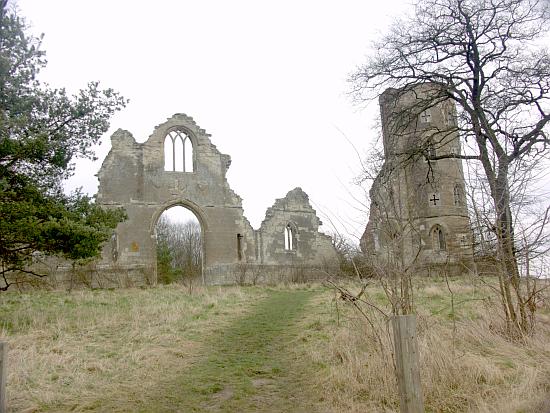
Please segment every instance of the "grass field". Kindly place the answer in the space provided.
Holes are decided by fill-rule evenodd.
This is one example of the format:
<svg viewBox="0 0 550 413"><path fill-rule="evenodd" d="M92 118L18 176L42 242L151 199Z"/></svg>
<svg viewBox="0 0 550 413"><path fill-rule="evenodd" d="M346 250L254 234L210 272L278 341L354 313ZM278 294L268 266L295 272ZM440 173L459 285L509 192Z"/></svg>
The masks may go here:
<svg viewBox="0 0 550 413"><path fill-rule="evenodd" d="M142 289L58 292L3 293L0 297L0 340L9 342L8 389L9 411L14 412L339 412L398 412L398 401L387 321L374 307L364 308L368 319L340 300L334 290L316 284L272 287L212 287L195 289L192 294L178 285ZM432 412L550 412L550 310L547 299L540 308L537 333L520 341L511 341L502 334L498 308L489 289L477 281L455 280L448 284L435 280L418 280L415 297L418 311L418 333L421 358L421 373L426 409ZM366 290L366 299L383 311L388 311L385 296L380 288L373 285ZM348 283L350 291L358 291L358 286Z"/></svg>

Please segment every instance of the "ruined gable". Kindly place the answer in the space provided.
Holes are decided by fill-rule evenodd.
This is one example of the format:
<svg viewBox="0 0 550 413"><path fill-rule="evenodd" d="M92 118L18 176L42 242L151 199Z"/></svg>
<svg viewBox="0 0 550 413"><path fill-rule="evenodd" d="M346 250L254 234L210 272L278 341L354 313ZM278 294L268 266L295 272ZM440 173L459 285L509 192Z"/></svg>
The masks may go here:
<svg viewBox="0 0 550 413"><path fill-rule="evenodd" d="M282 267L300 265L315 267L335 259L336 255L328 236L318 232L320 222L311 206L307 195L299 188L290 191L285 198L280 199L270 208L260 229L255 231L243 214L242 200L229 186L226 175L232 159L227 155L220 153L204 129L200 128L192 118L184 114L176 114L155 128L153 134L144 143L137 143L131 133L119 129L111 137L112 147L98 174L99 181L98 202L106 207L124 207L129 219L118 226L109 244L104 247L100 269L115 272L123 269L137 282L145 277L151 282L156 282L156 241L155 226L161 214L168 208L178 205L186 207L196 215L200 223L203 246L203 281L210 283L231 283L230 272L243 264L259 266L265 265ZM285 250L285 240L292 245Z"/></svg>
<svg viewBox="0 0 550 413"><path fill-rule="evenodd" d="M276 200L273 206L269 208L259 230L260 242L260 259L262 263L272 265L283 265L287 264L302 265L320 263L324 260L329 261L336 259L335 251L332 246L330 237L319 232L319 227L322 223L311 206L307 194L300 188L295 188L283 198Z"/></svg>

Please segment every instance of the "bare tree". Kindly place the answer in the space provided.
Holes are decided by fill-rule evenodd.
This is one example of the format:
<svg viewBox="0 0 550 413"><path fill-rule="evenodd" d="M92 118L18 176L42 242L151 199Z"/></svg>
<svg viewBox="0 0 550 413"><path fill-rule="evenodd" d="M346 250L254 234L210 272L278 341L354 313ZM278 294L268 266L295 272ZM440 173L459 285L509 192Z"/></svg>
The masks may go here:
<svg viewBox="0 0 550 413"><path fill-rule="evenodd" d="M343 234L337 231L333 231L330 236L332 244L337 253L339 265L339 271L341 275L353 276L357 276L357 264L358 266L357 258L360 252L357 244L355 244L347 237Z"/></svg>
<svg viewBox="0 0 550 413"><path fill-rule="evenodd" d="M202 269L202 252L201 231L200 224L194 221L188 221L184 223L177 222L173 222L162 215L156 227L157 239L157 259L161 278L168 282L178 279L190 281L200 276Z"/></svg>
<svg viewBox="0 0 550 413"><path fill-rule="evenodd" d="M459 133L465 143L473 142L469 152L446 154L431 159L458 158L478 161L482 168L494 209L493 227L495 236L497 257L502 266L502 294L508 326L523 334L531 329L526 309L530 307L529 296L522 293L514 233L515 223L511 207L511 171L537 162L546 154L550 116L550 56L546 50L537 45L550 27L549 3L539 0L423 0L416 3L414 14L408 18L397 21L385 36L374 44L375 53L352 77L353 90L358 99L377 97L383 89L396 88L395 94L402 95L413 92L418 86L428 83L436 86L420 98L416 106L396 115L404 120L392 122L399 127L426 110L449 99L458 107L458 120L448 133Z"/></svg>

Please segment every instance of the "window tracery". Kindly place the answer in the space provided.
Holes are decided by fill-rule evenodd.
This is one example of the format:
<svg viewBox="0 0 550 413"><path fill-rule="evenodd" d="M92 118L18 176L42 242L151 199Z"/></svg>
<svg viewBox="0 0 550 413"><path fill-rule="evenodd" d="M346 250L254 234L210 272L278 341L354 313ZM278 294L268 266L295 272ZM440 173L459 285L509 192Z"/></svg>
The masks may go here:
<svg viewBox="0 0 550 413"><path fill-rule="evenodd" d="M189 136L184 132L180 130L174 130L168 133L164 141L164 171L183 172L193 172L194 168L193 161L193 145Z"/></svg>
<svg viewBox="0 0 550 413"><path fill-rule="evenodd" d="M291 251L296 250L296 246L295 231L293 227L289 222L284 229L284 249L287 251Z"/></svg>

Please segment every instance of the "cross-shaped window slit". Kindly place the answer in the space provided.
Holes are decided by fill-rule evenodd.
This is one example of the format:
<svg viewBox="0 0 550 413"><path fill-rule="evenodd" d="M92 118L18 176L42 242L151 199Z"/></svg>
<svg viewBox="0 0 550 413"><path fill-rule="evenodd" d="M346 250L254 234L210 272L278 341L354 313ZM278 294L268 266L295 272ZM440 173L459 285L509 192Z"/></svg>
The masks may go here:
<svg viewBox="0 0 550 413"><path fill-rule="evenodd" d="M429 200L434 206L436 206L438 205L438 201L440 201L439 195L435 193L434 192Z"/></svg>
<svg viewBox="0 0 550 413"><path fill-rule="evenodd" d="M427 123L431 122L431 112L428 108L427 110L423 111L420 116L423 123Z"/></svg>

